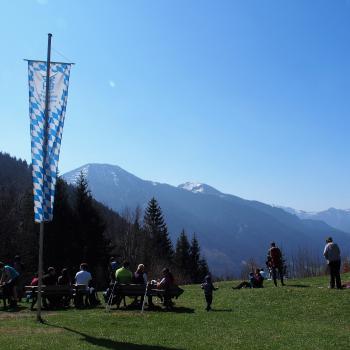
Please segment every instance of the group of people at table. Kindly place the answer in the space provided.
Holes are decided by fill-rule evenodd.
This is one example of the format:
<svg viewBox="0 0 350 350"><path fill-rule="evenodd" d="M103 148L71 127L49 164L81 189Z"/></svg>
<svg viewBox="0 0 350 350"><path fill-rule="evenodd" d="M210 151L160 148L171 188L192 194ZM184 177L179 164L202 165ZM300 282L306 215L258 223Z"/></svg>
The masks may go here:
<svg viewBox="0 0 350 350"><path fill-rule="evenodd" d="M73 281L70 279L68 268L63 268L58 276L55 267L49 267L41 279L44 286L85 286L85 293L88 297L85 300L85 305L95 305L99 303L98 297L95 289L92 275L88 270L88 265L85 263L81 263L80 270L76 273ZM15 307L22 298L23 294L22 271L17 271L24 268L17 267L15 258L14 267L6 264L0 261L0 285L3 292L9 300L11 307ZM148 280L144 264L139 264L134 274L130 269L130 265L128 261L124 261L120 267L115 258L111 257L109 265L110 286L115 283L124 284L136 284L147 285ZM174 281L173 275L168 268L164 268L162 272L162 278L158 281L151 281L153 288L165 289L173 285ZM58 298L52 297L44 299L45 304L48 300L49 304L44 306L54 306L59 303L60 304L69 305L70 299L60 298L58 303ZM39 281L38 274L35 273L29 285L33 287L38 286ZM29 293L26 298L29 299Z"/></svg>

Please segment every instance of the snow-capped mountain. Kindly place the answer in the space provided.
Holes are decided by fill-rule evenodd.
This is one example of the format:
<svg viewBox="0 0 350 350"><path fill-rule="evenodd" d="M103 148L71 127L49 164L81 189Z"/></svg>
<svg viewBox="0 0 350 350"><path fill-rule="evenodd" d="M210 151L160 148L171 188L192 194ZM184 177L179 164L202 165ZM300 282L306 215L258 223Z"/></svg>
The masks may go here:
<svg viewBox="0 0 350 350"><path fill-rule="evenodd" d="M326 210L318 212L309 212L301 210L297 210L289 207L279 207L288 212L297 216L302 219L306 219L322 221L333 227L346 232L350 233L350 209L342 209L330 208Z"/></svg>
<svg viewBox="0 0 350 350"><path fill-rule="evenodd" d="M270 241L274 240L283 246L286 253L291 252L301 246L321 252L325 236L333 235L339 243L350 247L350 235L335 229L320 221L304 220L281 209L260 202L247 200L229 194L225 194L206 184L188 182L177 187L166 184L143 180L117 166L105 164L88 164L61 176L69 183L73 185L82 171L85 176L92 194L97 200L122 214L126 207L132 210L138 206L144 209L151 198L155 197L161 207L174 242L183 228L189 235L196 233L210 266L214 272L223 275L240 271L243 262L253 258L263 264Z"/></svg>

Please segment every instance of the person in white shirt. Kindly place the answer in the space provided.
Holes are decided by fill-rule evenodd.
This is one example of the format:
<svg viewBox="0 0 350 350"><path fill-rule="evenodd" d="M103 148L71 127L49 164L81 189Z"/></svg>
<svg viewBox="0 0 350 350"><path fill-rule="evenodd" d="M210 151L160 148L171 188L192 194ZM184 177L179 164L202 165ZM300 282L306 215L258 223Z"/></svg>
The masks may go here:
<svg viewBox="0 0 350 350"><path fill-rule="evenodd" d="M88 290L91 281L92 279L91 273L87 271L88 266L86 263L82 263L80 266L80 271L76 273L75 280L77 285L85 285L87 288Z"/></svg>
<svg viewBox="0 0 350 350"><path fill-rule="evenodd" d="M88 306L95 306L99 304L99 302L95 288L91 287L92 276L91 273L87 271L88 267L87 263L82 263L80 266L80 271L76 273L75 280L77 285L85 285L88 292L88 297L85 301L85 305ZM82 295L78 295L77 302L77 306L79 307L83 306L83 304Z"/></svg>

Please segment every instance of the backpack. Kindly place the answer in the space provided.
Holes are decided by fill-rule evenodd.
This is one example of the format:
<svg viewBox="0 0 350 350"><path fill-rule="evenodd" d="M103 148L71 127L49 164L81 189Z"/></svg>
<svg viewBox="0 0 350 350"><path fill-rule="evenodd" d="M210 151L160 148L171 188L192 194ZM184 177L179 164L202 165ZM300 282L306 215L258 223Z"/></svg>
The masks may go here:
<svg viewBox="0 0 350 350"><path fill-rule="evenodd" d="M270 255L272 264L274 267L279 266L282 264L282 258L280 249L276 247L272 247L270 250Z"/></svg>

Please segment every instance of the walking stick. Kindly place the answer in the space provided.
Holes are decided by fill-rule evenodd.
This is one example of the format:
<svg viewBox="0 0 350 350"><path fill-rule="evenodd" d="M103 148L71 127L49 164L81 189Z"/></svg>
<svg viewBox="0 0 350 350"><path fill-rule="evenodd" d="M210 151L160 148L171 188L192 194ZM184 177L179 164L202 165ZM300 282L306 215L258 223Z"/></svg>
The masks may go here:
<svg viewBox="0 0 350 350"><path fill-rule="evenodd" d="M145 300L148 290L148 285L150 284L146 283L146 286L143 300L141 312L142 314L144 311Z"/></svg>
<svg viewBox="0 0 350 350"><path fill-rule="evenodd" d="M115 287L117 283L117 281L115 281L110 295L106 306L106 312L109 312L111 308L111 305L113 301Z"/></svg>

